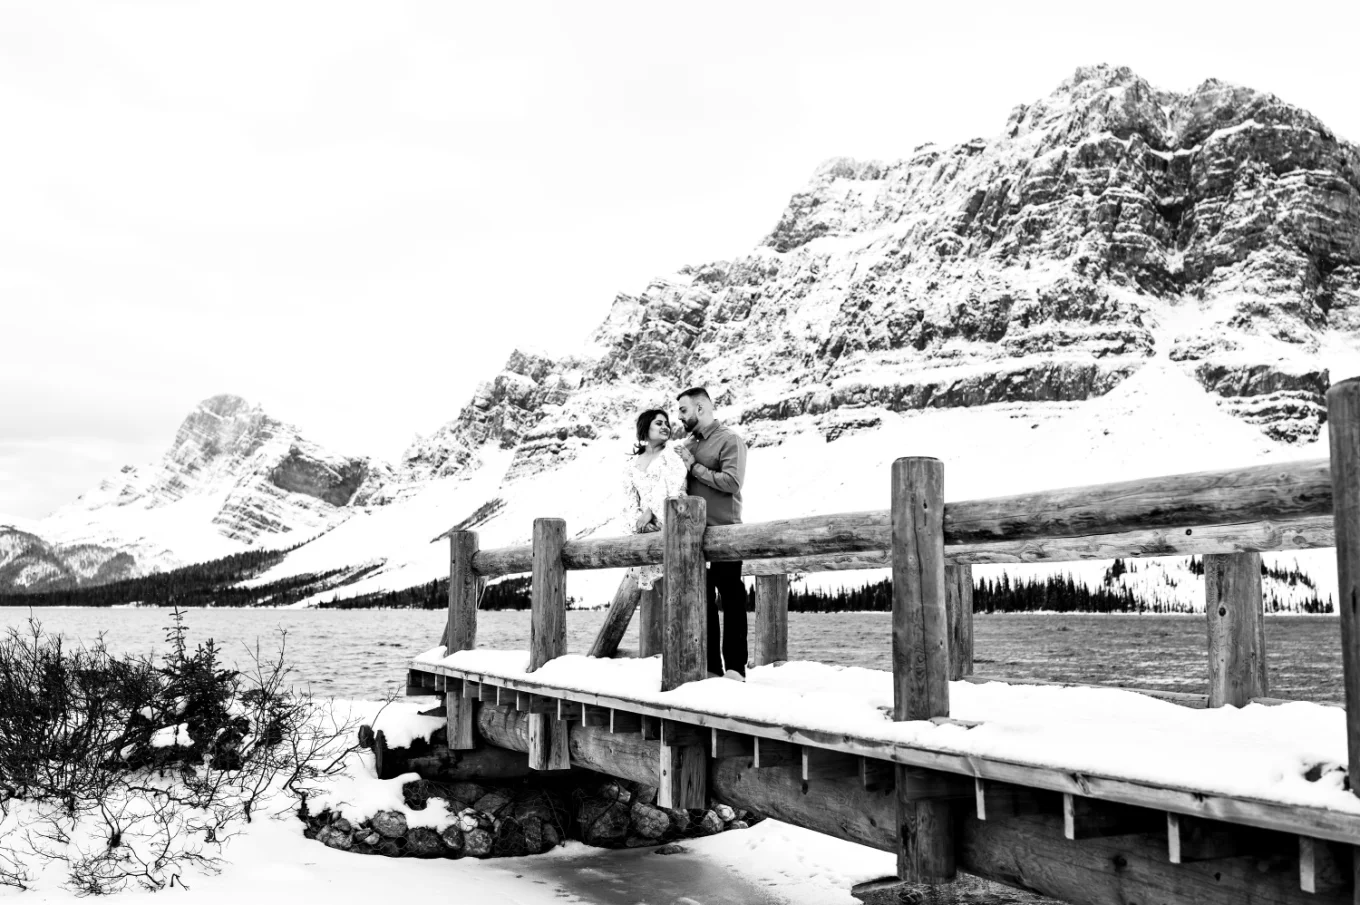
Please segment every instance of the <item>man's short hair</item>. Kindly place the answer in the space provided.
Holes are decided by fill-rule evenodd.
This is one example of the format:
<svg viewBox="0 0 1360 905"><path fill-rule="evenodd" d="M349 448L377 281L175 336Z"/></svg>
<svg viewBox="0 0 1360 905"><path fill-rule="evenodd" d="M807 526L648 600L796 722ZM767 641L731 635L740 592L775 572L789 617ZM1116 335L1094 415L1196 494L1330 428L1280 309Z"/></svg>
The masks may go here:
<svg viewBox="0 0 1360 905"><path fill-rule="evenodd" d="M706 388L702 386L697 386L687 389L676 396L677 401L686 398L697 399L712 404L712 400Z"/></svg>

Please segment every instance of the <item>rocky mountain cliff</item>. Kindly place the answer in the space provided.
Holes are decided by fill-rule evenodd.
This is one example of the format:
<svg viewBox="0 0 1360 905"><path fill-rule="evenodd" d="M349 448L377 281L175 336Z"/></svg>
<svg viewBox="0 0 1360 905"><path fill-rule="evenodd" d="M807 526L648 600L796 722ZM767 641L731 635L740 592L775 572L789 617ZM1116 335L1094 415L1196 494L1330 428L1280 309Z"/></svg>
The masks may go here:
<svg viewBox="0 0 1360 905"><path fill-rule="evenodd" d="M1318 435L1329 376L1317 353L1331 334L1354 336L1360 325L1360 154L1310 114L1271 95L1210 80L1186 95L1157 89L1126 68L1082 67L1047 98L1015 108L999 135L951 147L923 146L897 162L829 160L791 201L771 233L744 259L687 267L615 302L587 354L557 359L517 352L449 425L409 449L401 468L408 480L455 474L475 465L485 443L516 451L509 478L551 469L605 432L616 432L630 411L691 384L707 384L754 444L777 444L792 434L815 430L829 439L879 425L883 412L1015 402L1080 401L1107 393L1156 356L1173 360L1226 409L1281 443L1304 444Z"/></svg>
<svg viewBox="0 0 1360 905"><path fill-rule="evenodd" d="M1072 462L1098 447L1107 463L1166 447L1166 470L1187 470L1308 447L1320 437L1329 360L1360 373L1360 153L1310 114L1264 93L1211 80L1184 94L1157 89L1124 67L1081 68L1046 98L1014 109L998 134L950 147L926 145L897 161L828 160L790 201L767 237L745 258L687 266L615 301L585 348L567 356L518 351L452 420L411 447L395 467L332 456L236 397L210 399L186 420L165 460L151 468L127 469L34 530L51 542L138 551L139 563L208 558L210 544L186 551L182 526L194 522L226 545L284 543L329 531L358 510L366 513L297 552L272 577L375 563L363 591L427 582L448 567L427 539L459 521L479 526L485 543L524 542L528 525L550 505L582 534L607 525L595 484L616 465L635 412L703 383L761 456L764 493L752 502L753 519L808 513L779 509L811 468L882 469L885 448L933 425L927 450L982 474L969 423L987 423L988 441L1025 447L1042 469L1058 449ZM799 503L837 509L885 505L842 481ZM1018 421L1054 432L1047 445L1012 433ZM831 452L784 451L813 437ZM1071 483L1066 469L1039 486ZM1135 423L1141 434L1120 437L1120 426Z"/></svg>
<svg viewBox="0 0 1360 905"><path fill-rule="evenodd" d="M96 583L168 566L226 555L248 546L282 546L301 542L343 522L390 478L390 467L367 459L336 456L304 438L296 428L274 418L238 396L222 395L207 399L184 419L167 453L157 464L123 467L120 472L29 530L7 529L0 537L0 589L28 589Z"/></svg>

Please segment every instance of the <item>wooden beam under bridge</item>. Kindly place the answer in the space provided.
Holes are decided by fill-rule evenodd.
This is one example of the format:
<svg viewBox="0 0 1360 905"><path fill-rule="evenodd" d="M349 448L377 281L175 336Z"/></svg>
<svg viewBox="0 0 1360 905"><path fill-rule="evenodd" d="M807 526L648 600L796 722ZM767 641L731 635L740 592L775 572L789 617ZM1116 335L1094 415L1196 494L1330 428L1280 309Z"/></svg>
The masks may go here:
<svg viewBox="0 0 1360 905"><path fill-rule="evenodd" d="M1279 844L1262 853L1258 845L1244 847L1255 854L1179 863L1171 861L1166 831L1072 840L1065 837L1063 814L1022 811L1003 819L979 820L968 798L959 798L955 823L957 867L977 876L1078 905L1127 905L1130 901L1170 905L1238 905L1243 902L1288 905L1354 905L1354 884L1305 893L1302 883L1298 837L1276 834ZM741 746L730 746L731 755L708 760L709 788L716 799L809 829L890 852L896 852L897 792L892 785L866 787L857 775L805 780L801 761L757 767ZM611 733L608 728L571 723L568 749L574 765L653 785L660 766L660 740L647 741L639 733ZM526 716L506 707L482 703L476 723L484 742L519 751L528 750Z"/></svg>

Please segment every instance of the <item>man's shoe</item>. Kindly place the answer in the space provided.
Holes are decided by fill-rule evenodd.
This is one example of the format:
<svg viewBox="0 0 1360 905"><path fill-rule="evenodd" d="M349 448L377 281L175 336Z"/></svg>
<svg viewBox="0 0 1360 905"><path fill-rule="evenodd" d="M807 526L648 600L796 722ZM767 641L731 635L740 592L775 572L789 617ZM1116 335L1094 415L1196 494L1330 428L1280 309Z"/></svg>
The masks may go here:
<svg viewBox="0 0 1360 905"><path fill-rule="evenodd" d="M725 673L725 678L740 682L745 682L746 680L745 676L741 673L737 672L736 670L728 669Z"/></svg>

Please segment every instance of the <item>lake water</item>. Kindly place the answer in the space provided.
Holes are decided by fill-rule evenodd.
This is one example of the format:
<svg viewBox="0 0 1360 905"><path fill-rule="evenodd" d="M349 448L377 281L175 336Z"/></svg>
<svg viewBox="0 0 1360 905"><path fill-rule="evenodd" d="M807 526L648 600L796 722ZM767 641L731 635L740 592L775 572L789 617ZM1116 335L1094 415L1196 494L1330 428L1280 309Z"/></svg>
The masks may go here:
<svg viewBox="0 0 1360 905"><path fill-rule="evenodd" d="M975 617L975 665L979 675L1149 687L1172 691L1204 692L1207 680L1205 619L1202 615L1100 615L980 614ZM247 666L256 644L267 659L283 640L298 683L309 684L317 695L371 700L404 690L406 661L437 644L446 617L443 611L196 609L185 612L191 646L213 638L234 665ZM1266 626L1270 692L1273 696L1320 701L1342 700L1340 629L1335 616L1268 616ZM792 658L890 670L890 615L885 613L796 614L790 614L789 651ZM157 655L165 650L164 630L171 622L168 609L73 608L32 610L46 630L88 643L102 634L110 651ZM478 614L478 646L493 648L528 648L529 612L493 611ZM588 650L606 612L595 610L568 613L568 650ZM0 628L25 625L31 611L22 608L0 607ZM637 649L636 619L622 646Z"/></svg>
<svg viewBox="0 0 1360 905"><path fill-rule="evenodd" d="M979 675L1151 687L1172 691L1204 692L1207 680L1205 619L1202 615L1106 615L980 614L975 617L975 665ZM316 695L369 700L403 693L407 660L438 642L446 617L442 611L197 609L185 613L191 648L211 638L224 650L224 658L239 668L249 666L253 649L269 660L284 642L296 683L308 684ZM767 901L744 877L689 858L656 859L633 852L608 852L570 860L517 861L524 882L553 883L565 901L628 905L645 889L649 900L710 905ZM1270 691L1273 696L1336 702L1343 698L1339 624L1333 616L1272 616L1265 619ZM890 615L883 613L790 614L789 649L791 658L891 669ZM33 611L47 631L88 642L102 635L111 651L158 656L165 651L165 628L171 624L169 610L76 608ZM1047 899L965 876L958 884L936 891L932 901L954 905L1061 905ZM528 648L529 612L480 612L477 640L487 648ZM604 610L570 612L567 619L569 651L587 651L605 616ZM0 607L0 629L26 626L30 610ZM622 646L637 649L636 619Z"/></svg>

